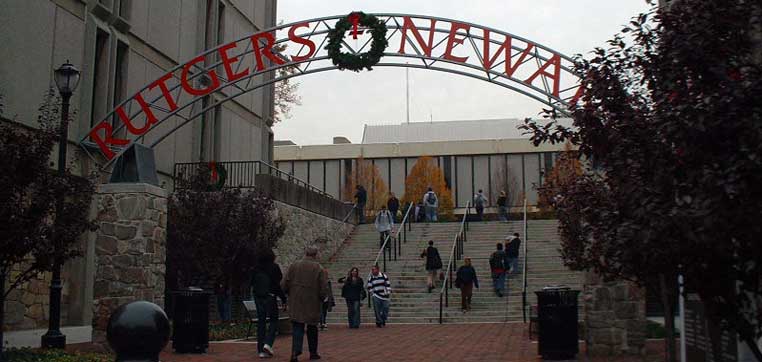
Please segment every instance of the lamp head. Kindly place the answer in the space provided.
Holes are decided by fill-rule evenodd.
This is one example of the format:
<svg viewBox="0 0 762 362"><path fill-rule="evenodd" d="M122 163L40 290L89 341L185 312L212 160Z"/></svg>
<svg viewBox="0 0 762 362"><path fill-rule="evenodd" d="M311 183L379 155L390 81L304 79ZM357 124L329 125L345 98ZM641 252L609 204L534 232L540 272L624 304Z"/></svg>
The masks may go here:
<svg viewBox="0 0 762 362"><path fill-rule="evenodd" d="M59 92L63 96L70 96L77 87L80 79L80 73L78 69L71 64L68 61L54 71L54 79Z"/></svg>

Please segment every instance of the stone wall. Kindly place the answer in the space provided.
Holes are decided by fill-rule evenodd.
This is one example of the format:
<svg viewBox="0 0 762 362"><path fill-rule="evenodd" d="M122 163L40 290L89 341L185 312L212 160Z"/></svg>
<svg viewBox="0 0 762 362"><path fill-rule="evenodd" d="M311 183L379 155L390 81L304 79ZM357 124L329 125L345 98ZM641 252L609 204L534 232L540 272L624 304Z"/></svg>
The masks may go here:
<svg viewBox="0 0 762 362"><path fill-rule="evenodd" d="M644 290L629 282L621 281L605 281L593 272L587 272L586 277L583 298L586 318L585 323L585 336L588 354L605 356L626 354L641 355L645 352L646 329L645 298Z"/></svg>
<svg viewBox="0 0 762 362"><path fill-rule="evenodd" d="M336 254L345 240L354 228L353 224L343 222L281 202L275 201L277 212L287 221L285 233L278 242L276 251L277 261L285 273L289 265L303 257L305 246L313 244L318 247L321 262L326 262Z"/></svg>
<svg viewBox="0 0 762 362"><path fill-rule="evenodd" d="M49 308L49 296L51 277L51 273L43 273L38 276L22 284L10 292L5 302L5 318L3 328L6 331L11 331L37 329L48 327ZM61 325L68 325L68 301L70 294L68 270L65 268L62 269L62 279L64 283L62 292ZM23 265L15 265L12 269L12 274L20 273ZM6 287L9 286L9 281L6 281Z"/></svg>
<svg viewBox="0 0 762 362"><path fill-rule="evenodd" d="M167 190L147 184L100 184L96 196L98 229L95 244L95 264L93 312L94 342L102 338L111 312L121 305L136 300L147 300L163 307L164 303L166 246Z"/></svg>

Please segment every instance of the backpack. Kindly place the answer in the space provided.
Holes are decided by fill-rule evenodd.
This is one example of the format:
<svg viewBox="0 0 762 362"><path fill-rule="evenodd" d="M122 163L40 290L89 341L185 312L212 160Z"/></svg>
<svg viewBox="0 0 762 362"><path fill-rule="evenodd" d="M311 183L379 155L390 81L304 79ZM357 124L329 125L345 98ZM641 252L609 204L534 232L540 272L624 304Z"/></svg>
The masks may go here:
<svg viewBox="0 0 762 362"><path fill-rule="evenodd" d="M485 199L483 195L479 194L477 194L475 198L475 206L482 207L484 206Z"/></svg>
<svg viewBox="0 0 762 362"><path fill-rule="evenodd" d="M431 205L435 205L436 203L436 197L433 192L428 192L427 195L426 200L427 204Z"/></svg>
<svg viewBox="0 0 762 362"><path fill-rule="evenodd" d="M267 297L270 292L270 277L263 271L259 270L255 272L255 273L252 279L252 283L253 291L254 295L258 297Z"/></svg>
<svg viewBox="0 0 762 362"><path fill-rule="evenodd" d="M441 269L443 265L442 266L442 261L438 251L437 249L433 249L434 253L434 255L432 257L432 268L435 269Z"/></svg>
<svg viewBox="0 0 762 362"><path fill-rule="evenodd" d="M489 260L491 270L492 269L503 269L505 268L504 261L504 257L498 256L498 252L494 252L491 256Z"/></svg>

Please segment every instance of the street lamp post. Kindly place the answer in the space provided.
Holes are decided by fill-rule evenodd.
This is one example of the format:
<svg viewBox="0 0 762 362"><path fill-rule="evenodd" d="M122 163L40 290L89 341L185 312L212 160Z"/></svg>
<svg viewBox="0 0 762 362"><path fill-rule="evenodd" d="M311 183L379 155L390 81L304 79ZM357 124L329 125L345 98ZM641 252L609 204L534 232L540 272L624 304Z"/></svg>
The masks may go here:
<svg viewBox="0 0 762 362"><path fill-rule="evenodd" d="M67 152L69 112L69 101L78 84L80 76L79 70L67 61L67 62L54 71L54 79L62 100L58 163L58 173L61 178L65 176ZM45 348L55 348L64 349L66 342L66 336L60 332L61 298L62 288L60 259L55 257L50 288L49 317L49 329L41 338L41 345ZM63 211L64 195L62 189L57 196L56 203L56 224L59 216Z"/></svg>

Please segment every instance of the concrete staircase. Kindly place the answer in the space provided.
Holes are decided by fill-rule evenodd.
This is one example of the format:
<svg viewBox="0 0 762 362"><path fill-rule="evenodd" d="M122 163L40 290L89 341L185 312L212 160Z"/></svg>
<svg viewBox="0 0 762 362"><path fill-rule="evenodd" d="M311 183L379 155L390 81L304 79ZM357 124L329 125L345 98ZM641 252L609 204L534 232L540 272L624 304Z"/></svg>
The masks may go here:
<svg viewBox="0 0 762 362"><path fill-rule="evenodd" d="M393 289L389 323L437 323L439 319L439 293L441 287L427 294L424 260L419 257L429 240L433 240L446 266L448 261L454 237L460 227L460 223L419 223L413 225L397 261L387 261L387 272ZM506 235L516 232L523 234L523 222L473 222L469 224L468 240L465 244L465 255L471 257L478 276L481 288L474 290L472 309L469 313L462 313L460 307L460 292L458 288L449 289L449 306L442 311L444 323L476 323L522 321L522 276L521 272L509 276L507 284L507 297L499 298L493 292L489 267L489 257L494 250L496 242L503 242ZM534 291L548 285L563 284L580 290L583 282L581 273L570 271L564 267L558 253L559 241L556 220L535 220L528 223L529 242L527 246L529 255L528 288L527 301L533 305L537 303ZM332 282L337 305L328 317L328 323L346 323L346 306L341 294L341 285L336 281L346 275L351 267L358 267L365 281L379 248L379 237L372 225L359 225L343 247L327 266ZM367 298L361 311L363 323L373 323L373 311L367 306ZM525 257L522 253L518 267L522 270ZM459 267L463 261L457 261ZM522 235L522 240L528 240Z"/></svg>

